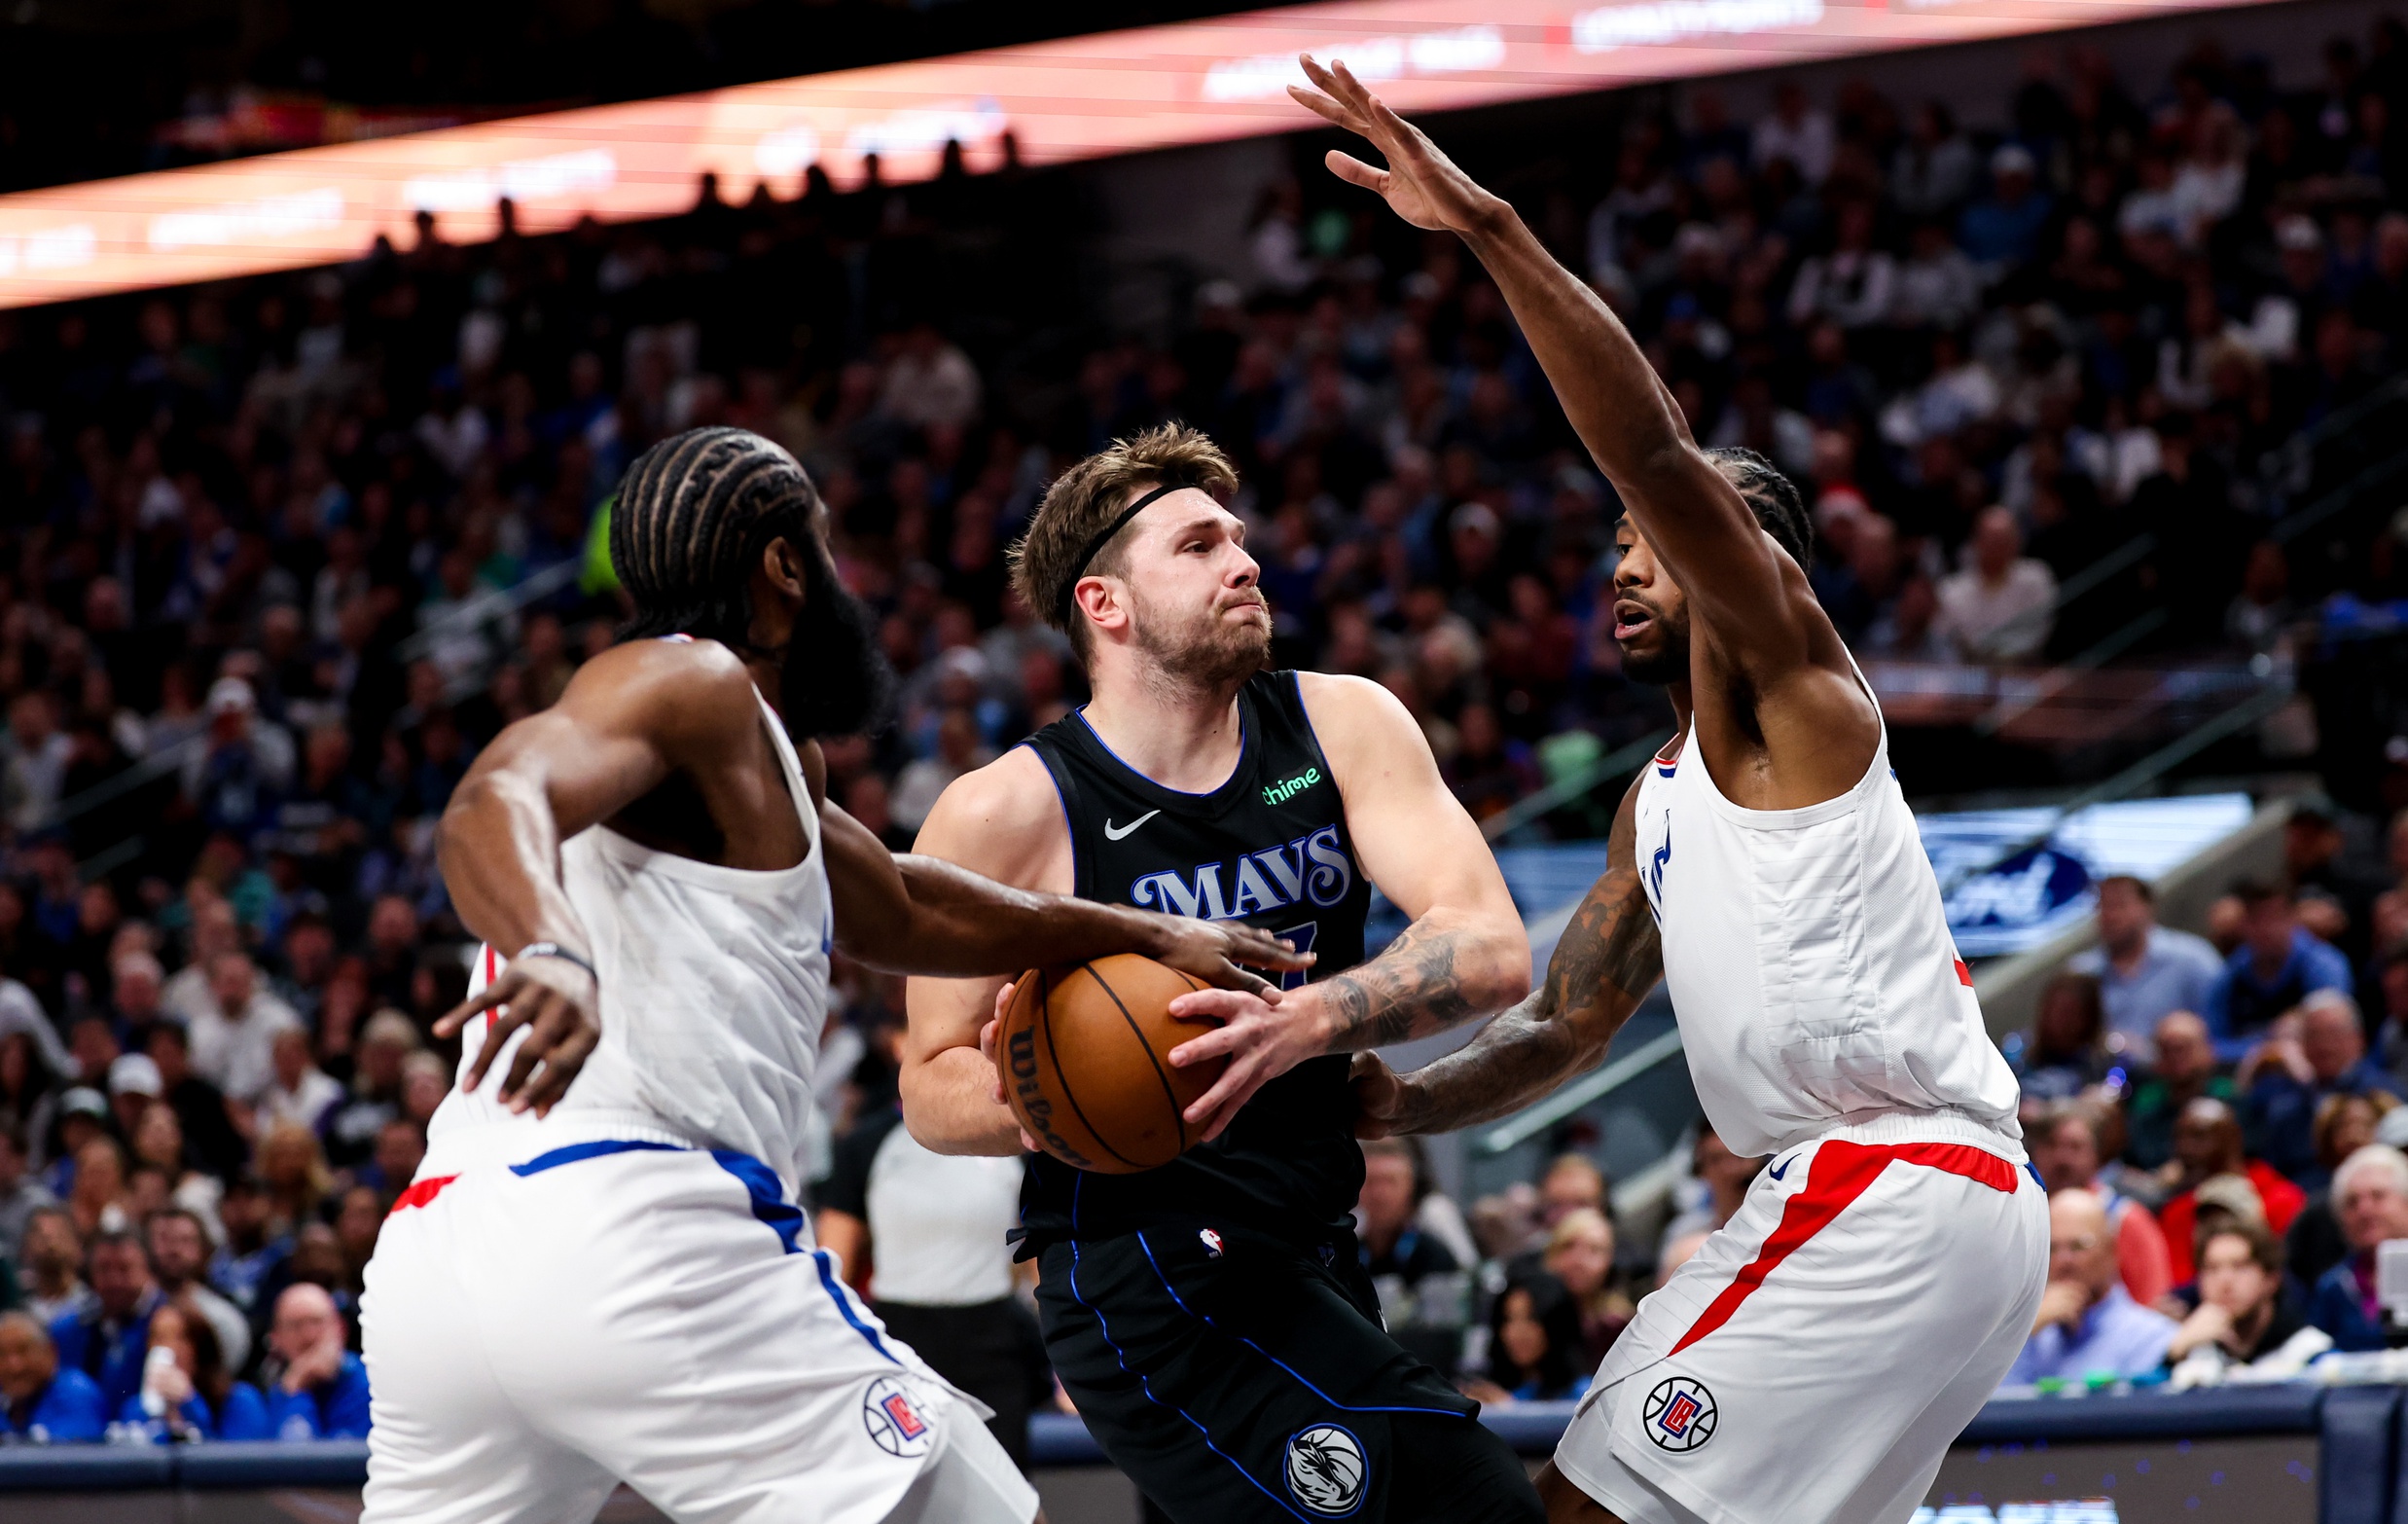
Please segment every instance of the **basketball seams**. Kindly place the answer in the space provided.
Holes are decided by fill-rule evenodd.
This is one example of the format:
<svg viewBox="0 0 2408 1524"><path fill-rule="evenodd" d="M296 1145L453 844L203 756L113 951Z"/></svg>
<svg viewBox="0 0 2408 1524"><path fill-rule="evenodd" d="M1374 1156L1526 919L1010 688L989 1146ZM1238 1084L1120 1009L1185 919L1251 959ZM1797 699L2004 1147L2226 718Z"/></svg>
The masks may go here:
<svg viewBox="0 0 2408 1524"><path fill-rule="evenodd" d="M1149 1062L1161 1084L1173 1120L1178 1129L1179 1152L1184 1153L1188 1145L1187 1124L1175 1091L1143 1030L1136 1022L1117 994L1091 963L1081 963L1081 970L1096 982L1120 1013ZM1116 1149L1115 1157L1122 1157Z"/></svg>
<svg viewBox="0 0 2408 1524"><path fill-rule="evenodd" d="M1060 1061L1060 1051L1051 1029L1050 987L1040 987L1037 1008L1052 1070L1062 1097L1098 1146L1134 1172L1148 1168L1123 1154L1112 1145L1087 1115L1078 1102L1068 1074ZM1140 1034L1140 1041L1151 1059L1151 1045L1144 1045ZM1115 1006L1119 1004L1117 997L1113 997ZM1108 984L1104 986L1106 993L1110 995Z"/></svg>

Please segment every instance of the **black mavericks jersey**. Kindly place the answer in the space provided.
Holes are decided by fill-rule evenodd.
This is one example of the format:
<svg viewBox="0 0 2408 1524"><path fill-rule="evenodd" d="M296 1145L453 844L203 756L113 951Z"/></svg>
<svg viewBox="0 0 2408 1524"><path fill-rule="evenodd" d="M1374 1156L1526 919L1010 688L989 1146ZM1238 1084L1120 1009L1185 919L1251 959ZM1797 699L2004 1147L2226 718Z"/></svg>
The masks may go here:
<svg viewBox="0 0 2408 1524"><path fill-rule="evenodd" d="M1245 921L1318 956L1309 976L1318 979L1361 962L1370 889L1356 863L1339 791L1304 708L1295 671L1255 674L1239 692L1241 754L1232 778L1210 793L1185 793L1157 784L1117 758L1077 712L1028 739L1060 790L1072 842L1077 897L1194 917ZM1260 1088L1220 1136L1161 1169L1131 1175L1090 1175L1040 1153L1024 1194L1023 1218L1031 1245L1069 1238L1099 1239L1168 1221L1222 1217L1311 1246L1348 1230L1363 1178L1348 1079L1350 1058L1342 1054L1311 1059Z"/></svg>

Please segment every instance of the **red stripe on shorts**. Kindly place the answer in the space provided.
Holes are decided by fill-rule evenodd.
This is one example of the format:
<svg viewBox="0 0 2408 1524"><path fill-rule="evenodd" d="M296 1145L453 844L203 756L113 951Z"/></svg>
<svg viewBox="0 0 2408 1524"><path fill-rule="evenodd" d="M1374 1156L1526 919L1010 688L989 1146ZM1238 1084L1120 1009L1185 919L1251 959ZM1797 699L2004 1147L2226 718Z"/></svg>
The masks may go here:
<svg viewBox="0 0 2408 1524"><path fill-rule="evenodd" d="M1959 981L1964 987L1973 988L1975 982L1968 964L1959 957L1954 961L1955 971Z"/></svg>
<svg viewBox="0 0 2408 1524"><path fill-rule="evenodd" d="M1967 1144L1931 1143L1875 1145L1834 1140L1820 1145L1804 1188L1787 1201L1781 1220L1752 1262L1746 1264L1668 1353L1674 1355L1723 1325L1787 1256L1806 1244L1868 1188L1892 1161L1937 1169L2010 1194L2017 1188L2015 1166L1995 1154Z"/></svg>
<svg viewBox="0 0 2408 1524"><path fill-rule="evenodd" d="M405 1209L422 1207L432 1202L443 1189L458 1178L455 1174L414 1181L398 1196L387 1216L396 1215Z"/></svg>
<svg viewBox="0 0 2408 1524"><path fill-rule="evenodd" d="M485 984L489 987L498 974L496 956L489 943L485 950ZM491 1008L486 1011L488 1038L492 1028L500 1013L499 1008Z"/></svg>

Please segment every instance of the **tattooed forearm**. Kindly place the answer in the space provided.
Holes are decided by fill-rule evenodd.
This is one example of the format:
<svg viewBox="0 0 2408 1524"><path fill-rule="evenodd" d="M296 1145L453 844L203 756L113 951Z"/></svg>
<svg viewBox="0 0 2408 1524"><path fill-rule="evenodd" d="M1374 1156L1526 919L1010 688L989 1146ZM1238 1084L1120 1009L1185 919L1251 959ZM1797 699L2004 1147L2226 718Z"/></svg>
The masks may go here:
<svg viewBox="0 0 2408 1524"><path fill-rule="evenodd" d="M1661 949L1656 925L1632 868L1611 869L1594 886L1556 946L1542 987L1524 1002L1494 1019L1464 1048L1404 1077L1393 1132L1444 1132L1508 1115L1598 1063L1621 1026L1661 976Z"/></svg>
<svg viewBox="0 0 2408 1524"><path fill-rule="evenodd" d="M1447 925L1434 915L1413 925L1379 958L1311 986L1327 1011L1331 1029L1325 1051L1338 1052L1381 1046L1451 1028L1500 1004L1518 991L1500 992L1491 936L1477 929Z"/></svg>

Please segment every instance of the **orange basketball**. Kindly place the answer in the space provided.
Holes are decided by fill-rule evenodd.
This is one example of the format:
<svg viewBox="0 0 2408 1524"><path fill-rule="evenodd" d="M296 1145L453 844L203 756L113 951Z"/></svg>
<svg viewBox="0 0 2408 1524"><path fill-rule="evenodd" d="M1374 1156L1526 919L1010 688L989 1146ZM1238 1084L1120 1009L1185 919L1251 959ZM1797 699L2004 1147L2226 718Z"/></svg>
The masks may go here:
<svg viewBox="0 0 2408 1524"><path fill-rule="evenodd" d="M1051 1155L1077 1168L1102 1174L1132 1174L1166 1165L1201 1139L1181 1113L1218 1080L1227 1060L1177 1069L1168 1061L1170 1050L1218 1024L1209 1018L1178 1021L1167 1009L1172 998L1206 986L1142 955L1119 955L1069 967L1030 970L1020 978L995 1037L1007 1099L1022 1127Z"/></svg>

